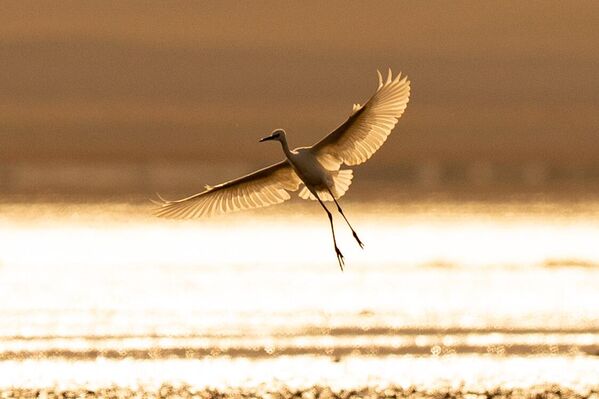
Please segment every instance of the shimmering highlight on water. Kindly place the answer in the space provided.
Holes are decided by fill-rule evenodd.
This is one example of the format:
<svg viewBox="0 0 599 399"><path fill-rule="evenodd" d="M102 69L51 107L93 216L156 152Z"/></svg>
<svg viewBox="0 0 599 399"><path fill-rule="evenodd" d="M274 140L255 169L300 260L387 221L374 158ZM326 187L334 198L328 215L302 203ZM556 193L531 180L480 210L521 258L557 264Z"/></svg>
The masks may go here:
<svg viewBox="0 0 599 399"><path fill-rule="evenodd" d="M335 262L326 217L314 207L294 205L203 221L177 222L151 218L149 205L44 203L0 203L0 386L66 383L86 384L186 382L201 385L272 383L276 380L286 384L422 384L429 387L440 381L517 385L557 383L580 387L599 380L599 297L596 286L599 279L599 202L571 203L530 202L478 203L437 202L377 205L348 203L345 209L366 244L364 252L358 248L341 219L336 220L340 245L346 256L347 270L341 274Z"/></svg>

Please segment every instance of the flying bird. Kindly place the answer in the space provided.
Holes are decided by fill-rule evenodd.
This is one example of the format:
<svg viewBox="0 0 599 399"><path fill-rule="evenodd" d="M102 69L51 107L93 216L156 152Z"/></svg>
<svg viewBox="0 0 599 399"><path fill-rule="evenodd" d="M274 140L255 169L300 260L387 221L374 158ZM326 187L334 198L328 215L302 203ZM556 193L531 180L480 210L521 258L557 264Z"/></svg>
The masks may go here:
<svg viewBox="0 0 599 399"><path fill-rule="evenodd" d="M170 201L163 200L154 212L156 216L183 219L206 217L282 203L291 198L289 193L299 190L298 197L318 201L327 214L330 224L334 248L341 271L344 265L344 257L337 245L332 214L324 203L332 200L343 217L360 247L365 246L349 222L337 200L345 194L351 184L353 176L352 170L344 167L358 165L369 159L383 144L406 109L410 94L410 82L406 76L402 77L401 73L394 78L390 69L385 81L378 70L378 86L376 91L364 105L355 104L348 119L320 141L309 147L302 147L291 150L288 145L285 130L275 129L269 136L262 138L259 142L278 141L281 145L286 159L239 178L214 186L206 186L205 191L180 200Z"/></svg>

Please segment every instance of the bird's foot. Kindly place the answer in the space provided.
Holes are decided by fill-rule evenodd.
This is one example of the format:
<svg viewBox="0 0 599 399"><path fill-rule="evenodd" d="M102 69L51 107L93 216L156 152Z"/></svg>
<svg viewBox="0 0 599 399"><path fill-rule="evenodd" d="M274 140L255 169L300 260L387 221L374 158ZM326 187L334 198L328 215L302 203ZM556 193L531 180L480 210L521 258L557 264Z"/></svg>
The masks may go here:
<svg viewBox="0 0 599 399"><path fill-rule="evenodd" d="M335 246L336 255L338 260L341 271L343 271L344 261L344 257L340 250Z"/></svg>
<svg viewBox="0 0 599 399"><path fill-rule="evenodd" d="M359 245L362 249L364 248L364 244L359 238L356 232L352 230L353 236Z"/></svg>

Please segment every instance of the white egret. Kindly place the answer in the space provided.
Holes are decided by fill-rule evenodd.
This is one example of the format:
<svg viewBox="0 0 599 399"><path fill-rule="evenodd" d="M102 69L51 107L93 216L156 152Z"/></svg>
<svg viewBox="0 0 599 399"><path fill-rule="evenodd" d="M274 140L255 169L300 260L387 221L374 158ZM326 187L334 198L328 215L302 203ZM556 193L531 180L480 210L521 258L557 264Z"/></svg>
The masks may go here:
<svg viewBox="0 0 599 399"><path fill-rule="evenodd" d="M349 222L337 200L349 189L353 175L351 169L341 169L342 165L353 166L365 162L381 147L405 110L410 97L410 81L400 73L394 79L390 68L385 82L377 70L379 80L376 92L363 106L355 104L348 119L322 140L310 147L302 147L290 150L288 145L285 130L276 128L268 137L261 138L260 142L273 140L281 143L286 158L282 161L234 180L214 186L206 186L205 191L177 201L164 201L155 212L156 216L186 219L205 217L281 203L291 198L288 192L300 189L299 196L304 199L317 200L326 212L330 223L335 251L340 268L343 270L344 258L337 245L332 215L323 201L333 201L351 230L356 241L363 249L364 245Z"/></svg>

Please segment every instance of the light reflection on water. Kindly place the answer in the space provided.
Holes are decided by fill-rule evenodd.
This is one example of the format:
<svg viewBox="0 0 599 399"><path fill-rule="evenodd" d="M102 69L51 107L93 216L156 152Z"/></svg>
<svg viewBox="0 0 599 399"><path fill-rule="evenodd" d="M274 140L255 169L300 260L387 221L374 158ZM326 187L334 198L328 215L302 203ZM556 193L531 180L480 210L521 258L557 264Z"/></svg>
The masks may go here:
<svg viewBox="0 0 599 399"><path fill-rule="evenodd" d="M326 355L349 360L367 354L383 359L389 355L492 354L496 356L546 354L572 359L599 353L599 203L442 203L385 205L347 204L346 211L367 247L359 250L341 219L337 219L338 237L346 258L346 272L341 274L335 262L326 217L312 207L276 208L204 221L165 221L149 216L151 206L119 204L0 204L0 359L0 369L9 363L25 374L33 361L41 367L49 356L61 364L88 362L99 356L119 362L177 358L181 360L211 355L260 359Z"/></svg>
<svg viewBox="0 0 599 399"><path fill-rule="evenodd" d="M473 355L436 357L392 356L382 358L357 356L336 362L326 357L298 356L256 360L252 359L215 357L197 360L168 359L157 361L139 361L128 359L116 361L101 359L95 361L75 362L59 360L49 360L18 362L0 362L0 386L43 387L57 386L61 388L76 387L92 389L114 385L154 389L165 381L175 384L186 384L200 388L255 387L265 383L273 391L282 387L299 388L317 385L328 386L335 390L346 388L373 386L385 387L391 384L406 388L411 387L428 391L451 388L467 392L479 392L492 391L498 386L506 388L541 386L550 383L560 384L561 388L570 388L587 397L589 388L597 392L597 379L599 364L598 358L541 356L525 357L497 357Z"/></svg>

